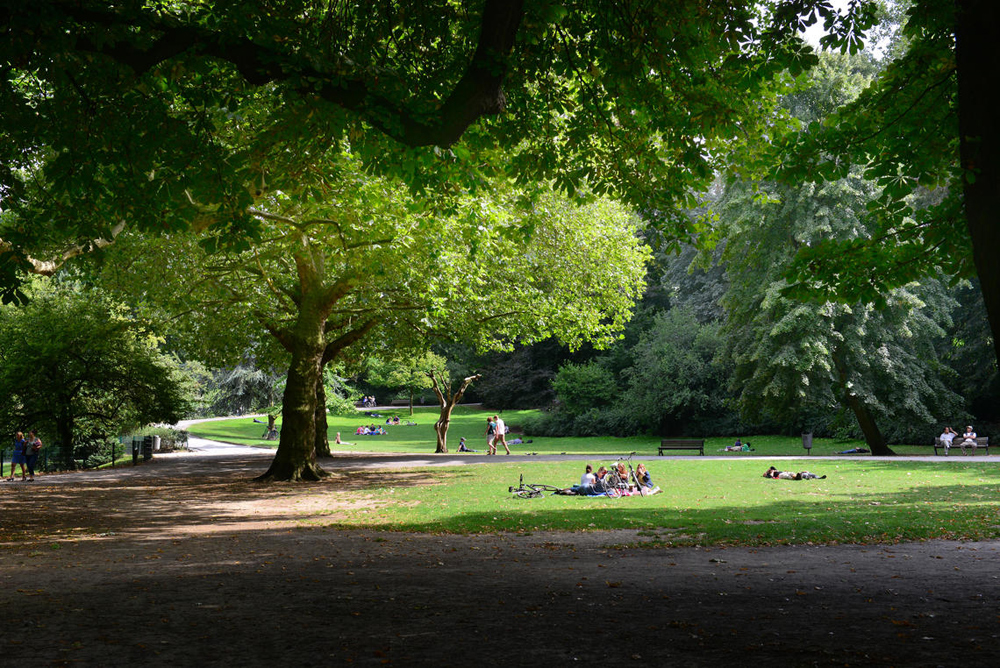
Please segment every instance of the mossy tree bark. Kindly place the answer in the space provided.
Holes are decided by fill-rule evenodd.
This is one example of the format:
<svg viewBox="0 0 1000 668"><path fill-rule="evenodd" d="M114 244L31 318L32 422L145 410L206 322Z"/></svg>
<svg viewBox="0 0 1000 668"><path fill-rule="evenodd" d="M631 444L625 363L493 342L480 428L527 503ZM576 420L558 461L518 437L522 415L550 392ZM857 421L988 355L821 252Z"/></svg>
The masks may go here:
<svg viewBox="0 0 1000 668"><path fill-rule="evenodd" d="M322 307L322 302L314 297L303 299L294 331L283 341L290 350L292 358L287 378L282 407L282 428L278 448L269 470L259 479L266 480L317 481L327 474L316 464L316 394L322 371L322 360L325 348L324 327L327 314Z"/></svg>
<svg viewBox="0 0 1000 668"><path fill-rule="evenodd" d="M294 324L288 328L269 326L269 330L291 354L291 361L286 381L282 407L282 430L277 451L269 469L258 480L316 481L328 475L316 464L316 433L317 389L321 382L324 363L327 359L327 321L334 306L352 288L353 280L350 276L327 282L325 272L326 257L322 250L310 246L308 237L302 235L300 245L294 256L298 280L297 291L293 296L298 307Z"/></svg>

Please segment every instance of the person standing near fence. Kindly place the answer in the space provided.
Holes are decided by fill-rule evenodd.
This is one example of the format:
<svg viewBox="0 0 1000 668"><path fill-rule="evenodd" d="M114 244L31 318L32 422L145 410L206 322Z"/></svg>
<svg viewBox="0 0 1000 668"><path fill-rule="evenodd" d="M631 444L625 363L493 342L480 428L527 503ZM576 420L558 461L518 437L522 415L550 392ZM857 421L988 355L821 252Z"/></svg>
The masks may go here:
<svg viewBox="0 0 1000 668"><path fill-rule="evenodd" d="M25 470L26 460L25 451L27 447L27 441L25 440L22 432L17 432L15 436L11 461L10 476L6 481L13 481L14 479L16 466L20 463L22 476L21 480L25 480Z"/></svg>
<svg viewBox="0 0 1000 668"><path fill-rule="evenodd" d="M29 437L25 449L25 455L28 472L28 481L34 481L35 469L43 443L34 430L29 432Z"/></svg>

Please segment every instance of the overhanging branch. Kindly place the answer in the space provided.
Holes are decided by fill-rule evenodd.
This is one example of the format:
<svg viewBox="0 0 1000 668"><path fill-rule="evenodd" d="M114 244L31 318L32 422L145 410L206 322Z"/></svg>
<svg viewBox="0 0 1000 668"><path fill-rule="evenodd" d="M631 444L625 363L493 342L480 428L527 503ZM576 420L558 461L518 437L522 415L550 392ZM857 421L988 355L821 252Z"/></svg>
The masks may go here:
<svg viewBox="0 0 1000 668"><path fill-rule="evenodd" d="M390 99L372 88L368 76L345 76L317 68L298 54L286 52L243 36L219 33L197 26L184 24L169 16L128 15L110 10L81 9L75 2L59 3L60 10L79 23L114 29L126 24L131 28L138 26L158 35L149 45L138 46L127 42L99 43L79 35L76 45L79 50L99 53L142 75L187 52L204 54L232 64L249 84L288 83L304 97L318 98L358 114L386 135L408 146L448 146L456 142L470 125L483 116L499 114L507 105L502 85L508 69L508 63L523 16L523 0L486 0L481 19L477 47L463 74L447 97L432 114L419 114L406 107L402 101Z"/></svg>
<svg viewBox="0 0 1000 668"><path fill-rule="evenodd" d="M110 239L99 238L69 247L61 252L56 258L45 260L29 256L24 256L26 266L25 270L29 273L47 276L51 276L70 260L81 255L110 246L118 235L124 230L125 222L121 221L111 229ZM14 247L10 242L0 239L0 254L14 252Z"/></svg>

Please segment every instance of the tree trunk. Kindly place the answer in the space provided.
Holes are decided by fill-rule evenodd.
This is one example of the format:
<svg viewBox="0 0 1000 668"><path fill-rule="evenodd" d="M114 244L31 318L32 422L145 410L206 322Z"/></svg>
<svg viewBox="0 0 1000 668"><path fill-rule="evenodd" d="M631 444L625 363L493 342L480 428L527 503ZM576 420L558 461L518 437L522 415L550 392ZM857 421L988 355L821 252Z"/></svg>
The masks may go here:
<svg viewBox="0 0 1000 668"><path fill-rule="evenodd" d="M414 413L413 408L413 393L412 390L409 394L409 415L412 417Z"/></svg>
<svg viewBox="0 0 1000 668"><path fill-rule="evenodd" d="M432 388L438 398L441 410L439 418L435 423L434 428L436 435L436 448L435 453L447 454L447 434L450 424L451 415L455 406L459 403L467 388L472 382L480 378L479 374L465 378L457 391L453 393L450 387L442 387L439 383L435 371L426 374L432 379Z"/></svg>
<svg viewBox="0 0 1000 668"><path fill-rule="evenodd" d="M847 367L839 352L834 352L833 357L834 364L839 378L840 385L846 404L854 414L862 431L866 442L873 455L893 455L897 454L887 446L874 418L864 402L849 389Z"/></svg>
<svg viewBox="0 0 1000 668"><path fill-rule="evenodd" d="M323 380L322 368L316 388L315 425L315 452L317 457L325 456L326 457L331 456L328 435L328 428L326 404L325 387Z"/></svg>
<svg viewBox="0 0 1000 668"><path fill-rule="evenodd" d="M59 454L61 468L68 470L75 469L73 434L74 428L74 420L70 411L65 411L56 418L56 435L58 443L57 450Z"/></svg>
<svg viewBox="0 0 1000 668"><path fill-rule="evenodd" d="M873 455L889 456L897 454L887 446L881 433L873 417L865 404L855 395L848 392L845 397L848 405L854 414L864 435L866 443Z"/></svg>
<svg viewBox="0 0 1000 668"><path fill-rule="evenodd" d="M1000 84L1000 50L996 47L1000 36L1000 4L993 0L957 0L956 57L958 84L960 150L961 163L966 175L963 195L968 228L972 241L973 255L992 332L996 359L1000 360L1000 239L1000 222L997 217L1000 206L1000 132L995 115L995 105L987 103L984 98Z"/></svg>
<svg viewBox="0 0 1000 668"><path fill-rule="evenodd" d="M448 453L447 442L447 434L450 424L450 420L454 404L450 404L442 405L439 419L435 422L434 427L436 435L436 446L435 453L440 453L444 454Z"/></svg>
<svg viewBox="0 0 1000 668"><path fill-rule="evenodd" d="M287 338L287 345L292 355L283 397L282 412L283 425L277 451L269 469L258 480L314 481L329 475L316 464L316 411L317 387L322 375L322 361L326 346L325 337L325 322L327 314L307 292L302 298L295 326Z"/></svg>

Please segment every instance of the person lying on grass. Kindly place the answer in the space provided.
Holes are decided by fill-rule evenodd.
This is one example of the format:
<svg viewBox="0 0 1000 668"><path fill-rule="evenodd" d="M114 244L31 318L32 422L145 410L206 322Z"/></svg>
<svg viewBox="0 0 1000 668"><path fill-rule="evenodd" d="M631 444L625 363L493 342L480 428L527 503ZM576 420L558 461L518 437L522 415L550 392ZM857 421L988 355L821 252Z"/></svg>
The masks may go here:
<svg viewBox="0 0 1000 668"><path fill-rule="evenodd" d="M763 477L772 479L795 480L820 479L825 479L827 475L819 476L815 474L807 471L795 472L786 472L777 470L773 465L765 473Z"/></svg>

